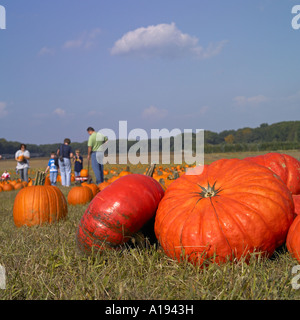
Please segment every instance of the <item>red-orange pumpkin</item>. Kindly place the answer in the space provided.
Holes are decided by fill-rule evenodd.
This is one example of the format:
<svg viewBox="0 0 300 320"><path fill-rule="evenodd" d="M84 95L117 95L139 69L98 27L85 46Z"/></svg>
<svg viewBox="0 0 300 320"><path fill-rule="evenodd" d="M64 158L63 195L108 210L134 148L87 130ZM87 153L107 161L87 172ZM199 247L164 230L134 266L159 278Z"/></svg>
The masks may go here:
<svg viewBox="0 0 300 320"><path fill-rule="evenodd" d="M18 193L15 199L13 209L13 214L14 222L17 227L20 227L24 225L28 226L41 225L47 223L51 224L67 216L68 211L66 199L60 189L55 186L45 186L39 185L37 186L33 186L21 189Z"/></svg>
<svg viewBox="0 0 300 320"><path fill-rule="evenodd" d="M264 167L248 161L233 159L228 160L222 159L205 166L202 175L184 175L173 182L166 191L164 197L160 203L155 217L155 234L166 254L170 257L179 261L184 258L194 264L202 264L206 259L219 263L229 260L239 259L243 257L248 260L252 252L257 251L261 252L266 256L270 256L278 246L282 245L285 241L288 230L294 218L294 206L291 193L281 179L268 169Z"/></svg>
<svg viewBox="0 0 300 320"><path fill-rule="evenodd" d="M288 232L287 238L286 241L286 246L288 250L294 258L298 260L299 264L300 262L300 215L297 215L292 224Z"/></svg>
<svg viewBox="0 0 300 320"><path fill-rule="evenodd" d="M89 253L94 249L97 250L116 248L125 243L149 221L154 217L159 202L163 196L164 192L162 188L158 182L149 176L138 174L132 174L121 177L112 183L102 191L98 193L89 205L81 219L77 230L76 239L78 248L84 252Z"/></svg>
<svg viewBox="0 0 300 320"><path fill-rule="evenodd" d="M294 201L295 210L295 214L297 215L300 215L300 194L296 195L293 194L292 196Z"/></svg>
<svg viewBox="0 0 300 320"><path fill-rule="evenodd" d="M292 193L293 194L300 194L300 161L290 155L273 152L262 155L252 157L248 157L244 159L250 161L251 161L264 166L268 168L278 175L287 186Z"/></svg>

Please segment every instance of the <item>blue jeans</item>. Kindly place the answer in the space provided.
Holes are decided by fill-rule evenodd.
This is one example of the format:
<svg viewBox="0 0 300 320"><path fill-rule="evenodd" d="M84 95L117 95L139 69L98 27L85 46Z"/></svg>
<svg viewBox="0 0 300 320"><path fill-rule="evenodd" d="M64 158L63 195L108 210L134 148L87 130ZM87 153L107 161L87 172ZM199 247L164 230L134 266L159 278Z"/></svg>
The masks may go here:
<svg viewBox="0 0 300 320"><path fill-rule="evenodd" d="M98 153L94 152L91 155L91 160L92 168L94 172L96 179L96 184L102 183L104 180L103 168L103 164L98 162L96 155Z"/></svg>
<svg viewBox="0 0 300 320"><path fill-rule="evenodd" d="M51 185L52 185L56 186L57 176L58 172L56 171L54 172L50 172L50 179Z"/></svg>
<svg viewBox="0 0 300 320"><path fill-rule="evenodd" d="M22 169L18 169L19 175L20 173L20 178L24 181L28 182L28 167Z"/></svg>
<svg viewBox="0 0 300 320"><path fill-rule="evenodd" d="M67 187L71 185L71 162L69 158L63 158L63 162L62 163L59 159L59 165L61 176L61 182L62 186L67 186Z"/></svg>

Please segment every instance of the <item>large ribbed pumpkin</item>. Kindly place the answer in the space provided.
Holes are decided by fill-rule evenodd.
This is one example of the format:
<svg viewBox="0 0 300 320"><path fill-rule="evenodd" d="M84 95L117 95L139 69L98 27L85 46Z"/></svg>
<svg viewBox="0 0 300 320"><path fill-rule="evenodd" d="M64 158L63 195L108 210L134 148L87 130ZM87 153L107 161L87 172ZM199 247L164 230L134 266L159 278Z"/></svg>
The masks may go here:
<svg viewBox="0 0 300 320"><path fill-rule="evenodd" d="M268 168L278 175L287 186L292 193L293 194L300 194L300 161L290 155L273 152L266 154L252 157L248 157L243 160L251 161L264 166Z"/></svg>
<svg viewBox="0 0 300 320"><path fill-rule="evenodd" d="M87 209L82 217L78 227L76 237L78 248L82 251L88 253L92 251L107 248L115 248L123 244L129 240L133 234L139 231L155 214L159 203L163 196L164 192L162 188L158 182L149 176L138 174L130 174L119 178L96 195L89 205Z"/></svg>
<svg viewBox="0 0 300 320"><path fill-rule="evenodd" d="M20 227L24 225L28 226L41 225L45 223L51 224L61 219L66 217L68 211L66 199L60 189L54 186L48 186L38 185L21 189L16 196L13 208L13 214L14 222L17 227Z"/></svg>
<svg viewBox="0 0 300 320"><path fill-rule="evenodd" d="M257 251L261 252L266 256L270 256L274 250L285 242L286 236L294 217L294 206L291 193L281 179L270 170L264 167L248 161L233 159L222 159L205 166L202 174L196 175L187 174L174 181L167 189L157 211L155 219L155 234L163 249L168 256L179 261L187 258L192 264L202 264L206 259L218 263L243 257L247 260L252 252Z"/></svg>

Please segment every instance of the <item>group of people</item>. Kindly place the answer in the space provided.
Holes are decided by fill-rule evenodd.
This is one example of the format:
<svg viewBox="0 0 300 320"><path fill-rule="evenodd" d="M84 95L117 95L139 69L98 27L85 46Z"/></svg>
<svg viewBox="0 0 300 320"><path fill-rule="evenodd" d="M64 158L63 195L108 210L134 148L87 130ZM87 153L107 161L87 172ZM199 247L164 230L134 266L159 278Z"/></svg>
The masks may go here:
<svg viewBox="0 0 300 320"><path fill-rule="evenodd" d="M73 159L75 176L80 176L80 173L83 168L83 158L80 154L80 149L75 150L75 156L73 153L72 149L70 145L71 142L69 138L66 138L63 144L60 145L56 153L54 152L51 153L51 157L46 168L45 173L49 172L51 185L56 185L58 173L58 170L60 170L61 178L61 182L62 186L67 186L68 188L71 184L71 159Z"/></svg>
<svg viewBox="0 0 300 320"><path fill-rule="evenodd" d="M56 185L58 170L60 171L62 186L70 187L71 183L71 162L73 159L75 177L80 175L81 170L83 169L83 158L80 154L80 150L75 150L75 156L73 153L70 139L66 138L63 143L59 145L57 151L50 154L50 159L44 173L50 172L50 181L52 185ZM103 168L103 159L104 155L100 147L109 139L101 133L95 131L93 127L88 127L87 131L89 135L88 144L88 150L87 161L91 161L92 168L94 172L96 180L96 184L102 183L104 181ZM17 162L16 170L22 180L28 182L28 173L30 154L25 144L21 144L19 149L15 154L15 159Z"/></svg>

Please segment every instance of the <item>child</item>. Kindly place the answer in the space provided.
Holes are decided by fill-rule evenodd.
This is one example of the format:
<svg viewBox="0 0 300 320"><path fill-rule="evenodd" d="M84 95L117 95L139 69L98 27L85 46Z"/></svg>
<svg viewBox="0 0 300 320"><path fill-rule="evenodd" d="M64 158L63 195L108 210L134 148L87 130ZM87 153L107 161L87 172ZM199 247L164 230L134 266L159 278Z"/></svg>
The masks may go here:
<svg viewBox="0 0 300 320"><path fill-rule="evenodd" d="M74 163L75 161L74 167L75 177L78 176L80 176L80 172L83 168L83 159L81 155L80 154L80 150L76 149L78 150L75 150Z"/></svg>
<svg viewBox="0 0 300 320"><path fill-rule="evenodd" d="M1 177L1 180L5 181L10 179L10 175L8 171L7 173L7 170L5 170Z"/></svg>
<svg viewBox="0 0 300 320"><path fill-rule="evenodd" d="M57 177L58 171L58 167L56 163L56 154L55 152L51 152L51 157L48 163L48 165L45 171L45 175L49 169L50 173L50 179L51 185L56 186Z"/></svg>

